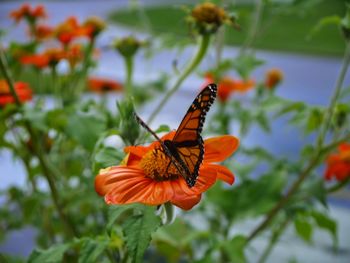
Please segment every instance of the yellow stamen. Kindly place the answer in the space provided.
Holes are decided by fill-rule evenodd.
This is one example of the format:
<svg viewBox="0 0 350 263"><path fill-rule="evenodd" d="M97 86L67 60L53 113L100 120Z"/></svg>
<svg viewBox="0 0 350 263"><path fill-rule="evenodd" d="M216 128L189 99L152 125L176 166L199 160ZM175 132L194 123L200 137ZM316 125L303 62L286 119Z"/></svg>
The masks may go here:
<svg viewBox="0 0 350 263"><path fill-rule="evenodd" d="M161 148L156 148L149 152L144 155L140 162L140 166L144 171L147 177L149 177L158 181L169 180L178 178L179 174L178 170L176 168L173 164L170 159L164 152Z"/></svg>

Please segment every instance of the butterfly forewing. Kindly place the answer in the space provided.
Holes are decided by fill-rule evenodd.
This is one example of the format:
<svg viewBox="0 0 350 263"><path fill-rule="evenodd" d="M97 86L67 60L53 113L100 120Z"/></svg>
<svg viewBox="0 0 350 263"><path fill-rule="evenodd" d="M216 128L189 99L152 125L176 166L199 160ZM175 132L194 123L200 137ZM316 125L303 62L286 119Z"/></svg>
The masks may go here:
<svg viewBox="0 0 350 263"><path fill-rule="evenodd" d="M187 173L184 176L189 187L195 186L194 185L198 176L200 164L202 163L204 154L204 144L201 135L202 128L205 120L206 114L214 100L217 92L217 88L215 84L209 84L199 93L191 105L179 126L175 135L171 142L173 146L171 146L173 152L180 165L185 167L182 169ZM176 148L176 154L174 152Z"/></svg>

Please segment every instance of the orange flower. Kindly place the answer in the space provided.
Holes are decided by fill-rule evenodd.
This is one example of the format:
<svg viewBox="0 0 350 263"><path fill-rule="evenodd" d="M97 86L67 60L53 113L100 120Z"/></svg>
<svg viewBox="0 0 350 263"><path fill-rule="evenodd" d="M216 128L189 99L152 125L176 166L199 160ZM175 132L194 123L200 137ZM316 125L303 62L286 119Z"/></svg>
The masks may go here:
<svg viewBox="0 0 350 263"><path fill-rule="evenodd" d="M326 180L331 180L334 176L338 181L342 181L344 180L348 177L350 177L350 143L342 143L338 148L339 152L335 154L331 154L327 159L327 168L324 175Z"/></svg>
<svg viewBox="0 0 350 263"><path fill-rule="evenodd" d="M218 84L218 97L221 102L226 102L229 98L232 93L236 91L239 92L243 93L249 90L255 86L255 81L250 79L246 81L242 80L236 80L230 77L226 76L222 78L221 79ZM214 80L214 79L213 75L211 73L207 73L205 76L206 81L205 86L210 83L216 82Z"/></svg>
<svg viewBox="0 0 350 263"><path fill-rule="evenodd" d="M265 86L270 89L272 89L276 87L283 79L283 72L280 70L276 68L273 68L266 72Z"/></svg>
<svg viewBox="0 0 350 263"><path fill-rule="evenodd" d="M66 58L67 54L66 53L63 49L57 48L47 48L43 53L43 55L47 57L50 66L56 66L62 59Z"/></svg>
<svg viewBox="0 0 350 263"><path fill-rule="evenodd" d="M200 201L202 193L207 190L219 179L231 184L234 182L234 175L226 167L213 163L222 161L229 157L237 148L239 142L237 138L227 135L208 139L204 141L205 152L204 159L199 171L199 176L195 185L191 188L188 187L185 181L173 164L168 168L169 158L162 152L160 143L157 140L148 146L130 146L123 149L127 154L123 164L102 169L95 179L95 189L98 194L104 196L107 204L118 204L141 203L148 205L160 205L169 202L185 210L189 210ZM162 140L171 140L175 134L175 130L162 137ZM169 169L172 174L166 174Z"/></svg>
<svg viewBox="0 0 350 263"><path fill-rule="evenodd" d="M20 62L24 65L32 65L40 69L48 66L49 62L48 57L42 54L34 54L32 55L25 55L20 58Z"/></svg>
<svg viewBox="0 0 350 263"><path fill-rule="evenodd" d="M47 25L38 25L34 28L34 32L32 32L33 36L39 41L41 41L49 38L52 37L53 33L53 28Z"/></svg>
<svg viewBox="0 0 350 263"><path fill-rule="evenodd" d="M92 77L88 79L88 87L91 91L96 92L101 92L116 91L120 91L123 89L121 84L113 80L102 78Z"/></svg>
<svg viewBox="0 0 350 263"><path fill-rule="evenodd" d="M23 18L27 20L30 23L35 23L37 18L46 18L47 16L44 6L40 5L34 8L32 8L29 4L25 3L19 9L15 10L10 13L10 17L14 19L16 23L20 22Z"/></svg>
<svg viewBox="0 0 350 263"><path fill-rule="evenodd" d="M0 80L0 107L2 107L8 104L16 102L10 91L10 89L6 80ZM32 92L28 84L24 82L16 82L14 85L15 91L21 102L30 101L32 98Z"/></svg>
<svg viewBox="0 0 350 263"><path fill-rule="evenodd" d="M42 54L25 55L20 58L20 62L25 65L33 65L41 69L42 68L49 66L56 66L60 61L61 60L67 57L67 54L62 49L54 48L48 48L50 49L46 49Z"/></svg>
<svg viewBox="0 0 350 263"><path fill-rule="evenodd" d="M75 38L80 35L79 31L80 27L76 18L77 17L69 17L62 23L57 26L55 30L55 34L57 38L62 44L67 45Z"/></svg>
<svg viewBox="0 0 350 263"><path fill-rule="evenodd" d="M86 29L86 34L89 38L93 39L94 38L101 32L105 29L106 25L104 21L98 17L94 16L87 18L84 23L82 27Z"/></svg>

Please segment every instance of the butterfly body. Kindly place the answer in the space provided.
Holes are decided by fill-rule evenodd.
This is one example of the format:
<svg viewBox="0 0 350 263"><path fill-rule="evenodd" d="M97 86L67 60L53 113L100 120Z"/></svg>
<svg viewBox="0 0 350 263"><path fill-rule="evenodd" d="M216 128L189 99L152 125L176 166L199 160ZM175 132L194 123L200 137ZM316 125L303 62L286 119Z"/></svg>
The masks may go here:
<svg viewBox="0 0 350 263"><path fill-rule="evenodd" d="M193 187L199 174L199 169L204 157L204 143L201 134L206 115L216 96L217 90L217 86L214 84L209 84L199 93L189 108L179 126L172 140L166 140L162 141L136 114L135 116L139 123L151 133L159 141L166 156L170 158L169 165L174 165L182 177L185 179L188 186Z"/></svg>

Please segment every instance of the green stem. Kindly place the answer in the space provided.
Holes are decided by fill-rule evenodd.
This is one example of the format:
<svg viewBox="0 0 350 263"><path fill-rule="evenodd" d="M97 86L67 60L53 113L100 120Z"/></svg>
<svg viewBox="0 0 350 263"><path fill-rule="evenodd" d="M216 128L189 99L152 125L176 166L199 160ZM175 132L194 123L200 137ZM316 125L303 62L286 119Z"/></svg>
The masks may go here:
<svg viewBox="0 0 350 263"><path fill-rule="evenodd" d="M343 63L340 73L335 85L335 90L333 94L327 111L325 115L325 119L324 123L321 127L319 135L317 139L317 149L318 149L322 148L324 140L325 137L331 123L331 121L335 111L335 105L337 101L340 94L347 71L350 61L350 41L346 46Z"/></svg>
<svg viewBox="0 0 350 263"><path fill-rule="evenodd" d="M7 70L8 68L7 62L4 51L2 46L0 46L0 67L1 71L7 82L10 90L10 92L14 98L15 102L18 105L16 106L21 106L21 103L19 98L15 90L14 83L12 80L12 78L9 71Z"/></svg>
<svg viewBox="0 0 350 263"><path fill-rule="evenodd" d="M84 55L84 59L82 63L82 67L80 71L81 72L75 72L73 71L72 81L70 83L72 84L68 87L70 88L69 93L65 93L68 97L66 99L66 103L69 103L77 99L82 91L83 91L85 87L85 83L89 67L90 67L92 54L94 49L95 44L95 40L91 39L86 49L86 51Z"/></svg>
<svg viewBox="0 0 350 263"><path fill-rule="evenodd" d="M256 0L255 3L255 11L253 15L253 19L254 19L252 23L247 37L240 51L241 54L245 52L253 43L255 40L259 27L260 24L261 26L261 22L263 10L263 0Z"/></svg>
<svg viewBox="0 0 350 263"><path fill-rule="evenodd" d="M271 253L274 246L281 236L288 225L290 221L288 220L290 219L286 219L273 233L269 243L259 260L258 263L262 263L266 262L267 259L270 254Z"/></svg>
<svg viewBox="0 0 350 263"><path fill-rule="evenodd" d="M218 66L220 65L225 42L225 27L220 27L216 36L215 46L216 64Z"/></svg>
<svg viewBox="0 0 350 263"><path fill-rule="evenodd" d="M335 192L339 190L345 186L350 182L350 177L347 177L346 179L342 181L327 189L327 193L331 193Z"/></svg>
<svg viewBox="0 0 350 263"><path fill-rule="evenodd" d="M281 209L286 205L294 193L298 190L300 186L309 175L312 170L317 166L322 156L322 149L325 137L329 127L334 111L334 107L339 96L343 83L350 61L350 43L348 43L346 49L345 53L342 67L336 83L335 89L332 97L326 114L325 121L321 127L319 135L317 140L316 145L315 155L311 159L309 163L306 167L301 173L298 178L291 186L284 197L268 212L265 218L252 232L247 238L247 242L249 242L257 236L257 234L264 230L270 223Z"/></svg>
<svg viewBox="0 0 350 263"><path fill-rule="evenodd" d="M156 116L162 109L166 103L174 93L178 90L180 86L183 82L196 68L200 63L204 57L207 51L210 41L210 35L206 34L208 35L202 35L200 44L196 54L195 55L181 74L176 81L174 85L165 95L162 100L152 113L147 121L147 124L149 124L153 121Z"/></svg>
<svg viewBox="0 0 350 263"><path fill-rule="evenodd" d="M132 87L133 83L132 84L133 68L133 56L125 56L124 59L126 70L126 77L125 81L126 93L126 97L129 98L133 95L132 91Z"/></svg>
<svg viewBox="0 0 350 263"><path fill-rule="evenodd" d="M42 148L39 142L40 141L36 135L32 127L30 122L24 120L24 125L30 136L33 142L33 147L34 153L37 157L41 166L44 175L49 185L50 189L50 193L55 206L63 223L66 228L68 235L72 237L76 235L76 232L74 226L68 219L63 210L63 206L59 200L59 195L54 180L53 173L57 171L50 169L51 166L43 154ZM15 99L17 105L21 107L21 102L20 102L14 89L14 83L6 64L6 61L3 53L1 48L0 53L0 68L8 83L10 88L10 90Z"/></svg>

